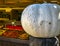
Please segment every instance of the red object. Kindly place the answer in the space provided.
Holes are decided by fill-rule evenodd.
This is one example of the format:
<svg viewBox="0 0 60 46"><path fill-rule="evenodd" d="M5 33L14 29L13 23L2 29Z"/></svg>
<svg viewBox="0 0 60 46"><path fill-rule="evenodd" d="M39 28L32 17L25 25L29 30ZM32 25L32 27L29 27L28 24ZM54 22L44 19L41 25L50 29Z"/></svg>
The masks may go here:
<svg viewBox="0 0 60 46"><path fill-rule="evenodd" d="M11 38L17 38L19 36L18 32L14 31L9 31L11 30L7 31L1 35L3 36ZM8 34L8 35L7 36L7 34Z"/></svg>
<svg viewBox="0 0 60 46"><path fill-rule="evenodd" d="M22 26L16 25L17 26L11 25L6 25L6 29L7 28L10 30L16 30L23 31L23 30Z"/></svg>

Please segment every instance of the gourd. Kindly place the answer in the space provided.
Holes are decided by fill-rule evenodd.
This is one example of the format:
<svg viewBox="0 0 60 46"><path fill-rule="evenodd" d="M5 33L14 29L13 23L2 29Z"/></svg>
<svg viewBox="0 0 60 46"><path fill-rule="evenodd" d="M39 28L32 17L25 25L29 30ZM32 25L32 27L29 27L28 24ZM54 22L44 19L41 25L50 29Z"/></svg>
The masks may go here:
<svg viewBox="0 0 60 46"><path fill-rule="evenodd" d="M25 32L26 32L30 35L36 37L41 37L46 38L49 37L47 38L52 37L59 35L60 34L58 28L58 19L59 9L59 5L55 4L45 3L41 4L33 4L26 7L22 13L21 19L22 27L24 28Z"/></svg>

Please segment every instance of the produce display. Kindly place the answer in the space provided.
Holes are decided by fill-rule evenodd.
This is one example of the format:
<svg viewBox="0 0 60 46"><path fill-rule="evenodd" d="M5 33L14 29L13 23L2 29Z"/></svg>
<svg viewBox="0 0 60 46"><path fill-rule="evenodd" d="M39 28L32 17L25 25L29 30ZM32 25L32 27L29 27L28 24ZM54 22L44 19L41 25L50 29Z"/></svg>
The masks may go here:
<svg viewBox="0 0 60 46"><path fill-rule="evenodd" d="M5 30L0 29L0 35L1 35L7 31Z"/></svg>
<svg viewBox="0 0 60 46"><path fill-rule="evenodd" d="M28 34L24 33L18 36L20 37L17 37L23 40L26 39L27 40L29 36Z"/></svg>
<svg viewBox="0 0 60 46"><path fill-rule="evenodd" d="M14 30L23 31L23 30L22 26L18 25L13 26L15 25L6 25L6 29L7 28L10 30Z"/></svg>
<svg viewBox="0 0 60 46"><path fill-rule="evenodd" d="M19 26L14 25L16 26L12 25L5 25L7 26L3 27L3 30L1 25L0 27L0 36L10 38L14 38L24 40L28 40L29 39L29 35L26 33L24 31L22 27L23 26L17 25Z"/></svg>
<svg viewBox="0 0 60 46"><path fill-rule="evenodd" d="M17 38L19 34L17 33L19 32L13 31L8 31L10 30L7 31L1 35L3 36L13 38Z"/></svg>

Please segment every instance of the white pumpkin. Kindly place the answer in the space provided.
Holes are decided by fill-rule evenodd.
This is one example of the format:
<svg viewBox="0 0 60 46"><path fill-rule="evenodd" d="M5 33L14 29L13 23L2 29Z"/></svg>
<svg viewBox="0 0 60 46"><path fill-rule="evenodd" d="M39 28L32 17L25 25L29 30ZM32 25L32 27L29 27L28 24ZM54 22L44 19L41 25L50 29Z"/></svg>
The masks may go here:
<svg viewBox="0 0 60 46"><path fill-rule="evenodd" d="M58 29L60 33L60 20L58 20Z"/></svg>
<svg viewBox="0 0 60 46"><path fill-rule="evenodd" d="M24 9L24 11L22 13L21 22L24 29L29 35L36 37L42 37L46 38L49 37L47 38L52 37L59 35L59 31L57 27L58 23L57 20L58 22L58 17L59 11L58 6L60 6L56 4L44 3L42 4L36 4L30 5Z"/></svg>
<svg viewBox="0 0 60 46"><path fill-rule="evenodd" d="M58 29L60 32L60 13L59 11L58 22ZM59 8L60 8L60 7L59 6Z"/></svg>

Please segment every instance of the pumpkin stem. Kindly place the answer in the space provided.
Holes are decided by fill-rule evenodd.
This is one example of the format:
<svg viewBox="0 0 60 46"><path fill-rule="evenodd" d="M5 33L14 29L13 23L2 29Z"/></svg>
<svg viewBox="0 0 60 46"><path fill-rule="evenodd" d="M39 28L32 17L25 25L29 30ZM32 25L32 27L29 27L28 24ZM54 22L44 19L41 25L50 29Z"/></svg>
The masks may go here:
<svg viewBox="0 0 60 46"><path fill-rule="evenodd" d="M54 43L57 44L57 46L59 46L59 40L55 35L55 37L57 41Z"/></svg>
<svg viewBox="0 0 60 46"><path fill-rule="evenodd" d="M47 1L45 0L42 1L45 3L47 3Z"/></svg>

